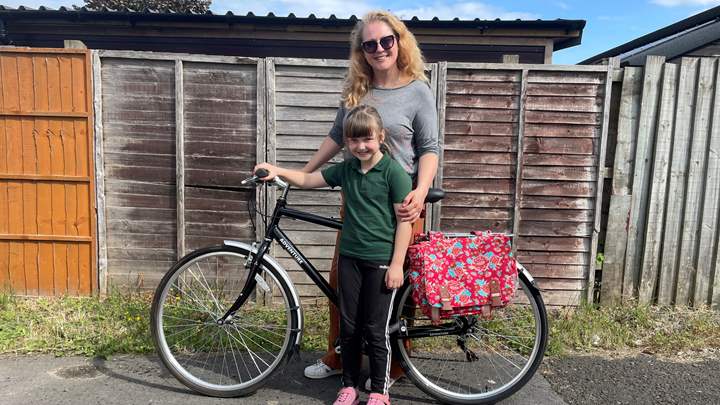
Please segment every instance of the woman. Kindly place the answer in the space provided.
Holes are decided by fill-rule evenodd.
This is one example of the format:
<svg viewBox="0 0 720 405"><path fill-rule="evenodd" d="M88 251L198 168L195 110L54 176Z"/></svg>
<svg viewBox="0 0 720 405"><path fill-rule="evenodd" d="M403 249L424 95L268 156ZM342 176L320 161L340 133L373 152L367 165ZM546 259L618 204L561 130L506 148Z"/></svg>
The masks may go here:
<svg viewBox="0 0 720 405"><path fill-rule="evenodd" d="M344 85L341 104L330 132L302 171L313 172L327 162L341 150L343 142L342 127L348 110L361 103L375 107L382 117L388 136L387 140L394 158L412 176L414 188L403 201L398 217L403 221L412 223L415 231L422 231L423 224L421 216L425 198L437 171L439 150L436 106L424 70L424 60L414 36L398 18L384 10L367 13L356 25L351 34L350 64ZM341 373L341 360L335 349L339 325L337 309L330 304L330 332L328 338L328 352L319 360L305 369L305 377L318 379ZM337 288L337 262L338 252L336 248L330 275L330 283L333 288ZM396 379L403 372L395 362L390 376Z"/></svg>

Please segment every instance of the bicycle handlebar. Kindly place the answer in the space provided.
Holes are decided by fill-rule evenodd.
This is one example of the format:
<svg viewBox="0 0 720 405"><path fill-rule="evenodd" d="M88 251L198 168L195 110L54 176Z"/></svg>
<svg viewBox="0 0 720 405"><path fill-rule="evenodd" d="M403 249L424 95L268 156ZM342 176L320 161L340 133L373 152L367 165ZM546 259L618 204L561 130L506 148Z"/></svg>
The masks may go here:
<svg viewBox="0 0 720 405"><path fill-rule="evenodd" d="M270 173L265 169L262 168L255 171L253 177L244 180L240 183L243 185L250 183L258 184L263 182L263 178L267 177ZM271 183L276 185L282 188L286 188L290 185L288 183L276 176L271 182Z"/></svg>

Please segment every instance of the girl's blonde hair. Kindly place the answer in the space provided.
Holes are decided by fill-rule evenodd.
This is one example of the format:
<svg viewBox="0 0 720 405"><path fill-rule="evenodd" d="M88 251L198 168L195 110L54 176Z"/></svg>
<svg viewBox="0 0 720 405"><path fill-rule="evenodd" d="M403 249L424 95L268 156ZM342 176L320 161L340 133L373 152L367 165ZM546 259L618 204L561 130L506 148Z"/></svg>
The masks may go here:
<svg viewBox="0 0 720 405"><path fill-rule="evenodd" d="M372 11L365 15L355 26L350 37L350 64L343 88L342 99L347 108L351 108L357 105L364 96L369 92L373 77L373 70L365 59L362 48L362 33L365 25L374 22L384 22L391 28L396 37L398 50L397 65L402 75L417 80L429 81L424 71L425 62L414 35L409 31L404 23L391 13L384 11Z"/></svg>
<svg viewBox="0 0 720 405"><path fill-rule="evenodd" d="M391 154L391 150L388 145L384 142L384 127L382 119L379 113L374 107L366 105L358 105L350 109L343 124L343 134L345 138L360 138L368 136L370 134L376 134L378 135L382 153Z"/></svg>
<svg viewBox="0 0 720 405"><path fill-rule="evenodd" d="M368 134L381 134L384 128L382 119L377 111L374 107L366 105L357 105L348 112L343 124L343 136L349 138L359 138L368 136Z"/></svg>

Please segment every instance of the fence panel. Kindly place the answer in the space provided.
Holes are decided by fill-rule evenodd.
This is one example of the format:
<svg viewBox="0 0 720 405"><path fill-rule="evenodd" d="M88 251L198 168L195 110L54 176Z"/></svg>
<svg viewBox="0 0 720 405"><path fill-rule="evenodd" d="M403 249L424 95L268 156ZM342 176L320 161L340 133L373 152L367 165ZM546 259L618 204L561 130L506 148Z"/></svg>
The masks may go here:
<svg viewBox="0 0 720 405"><path fill-rule="evenodd" d="M556 66L464 64L448 63L445 80L447 90L444 114L444 140L442 184L448 193L442 204L439 215L440 228L451 230L490 229L501 232L514 232L518 259L526 265L544 290L543 294L550 305L577 305L588 291L587 285L594 267L593 250L597 243L596 218L599 213L601 179L599 175L607 129L608 67L577 68Z"/></svg>
<svg viewBox="0 0 720 405"><path fill-rule="evenodd" d="M652 112L641 118L639 131L633 137L639 146L634 160L633 213L628 225L637 238L628 238L625 252L619 248L606 251L607 260L625 264L625 284L621 294L627 298L638 298L641 303L651 303L719 307L718 296L717 226L720 192L717 152L718 89L718 60L713 58L683 58L679 66L665 63L660 58L650 57L645 68L645 79L642 100L623 92L621 103ZM612 303L620 291L609 283L607 287L603 285L603 303ZM621 229L608 226L608 240L622 240ZM622 213L611 210L609 223L621 223ZM625 166L616 166L614 176L623 176ZM650 174L651 182L640 181ZM634 259L639 254L642 260ZM649 162L653 162L651 172Z"/></svg>
<svg viewBox="0 0 720 405"><path fill-rule="evenodd" d="M300 169L306 164L328 134L334 120L339 105L343 79L348 65L343 61L302 60L290 59L269 59L268 81L273 83L267 87L274 90L268 92L268 149L270 161L284 167ZM337 232L331 229L298 221L282 221L280 226L303 253L327 279L332 261ZM340 191L327 188L316 190L292 190L289 196L289 202L293 207L320 215L339 217ZM320 291L304 273L296 262L282 249L276 248L274 252L293 280L302 299L313 299L321 295ZM343 160L342 151L321 168L327 167ZM268 207L272 209L276 196L273 192L268 197Z"/></svg>
<svg viewBox="0 0 720 405"><path fill-rule="evenodd" d="M117 51L98 51L94 66L98 80L96 97L102 100L95 106L98 113L98 182L105 192L98 200L102 217L100 262L102 284L151 290L174 261L185 252L204 246L221 243L223 239L238 239L248 242L256 239L247 206L257 199L254 188L240 186L240 180L248 176L256 160L257 140L265 141L258 131L257 117L261 112L257 105L258 79L258 63L255 59Z"/></svg>
<svg viewBox="0 0 720 405"><path fill-rule="evenodd" d="M0 51L0 130L3 135L0 139L0 289L7 288L18 295L88 295L96 290L95 229L92 141L92 120L90 68L90 53L84 50L76 50L4 47Z"/></svg>

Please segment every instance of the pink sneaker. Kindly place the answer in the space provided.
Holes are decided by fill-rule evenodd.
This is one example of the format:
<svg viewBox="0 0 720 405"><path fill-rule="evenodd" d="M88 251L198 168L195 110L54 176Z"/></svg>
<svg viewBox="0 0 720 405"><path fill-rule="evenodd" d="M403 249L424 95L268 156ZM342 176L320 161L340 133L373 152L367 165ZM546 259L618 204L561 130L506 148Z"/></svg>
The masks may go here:
<svg viewBox="0 0 720 405"><path fill-rule="evenodd" d="M369 405L390 405L390 400L388 395L384 395L377 393L371 393L368 400L366 404Z"/></svg>
<svg viewBox="0 0 720 405"><path fill-rule="evenodd" d="M339 392L337 398L333 404L334 405L359 405L359 397L357 391L352 387L343 387Z"/></svg>

